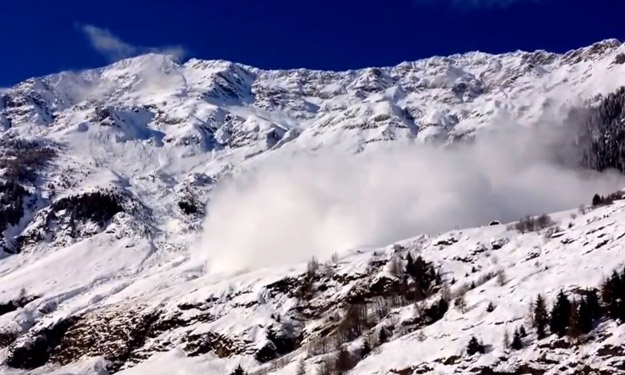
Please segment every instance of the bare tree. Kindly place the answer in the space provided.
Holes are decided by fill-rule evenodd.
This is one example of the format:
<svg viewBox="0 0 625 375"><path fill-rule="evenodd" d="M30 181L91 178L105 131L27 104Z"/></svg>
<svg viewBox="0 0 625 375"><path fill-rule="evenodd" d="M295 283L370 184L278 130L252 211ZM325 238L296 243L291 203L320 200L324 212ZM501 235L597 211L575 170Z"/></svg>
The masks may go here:
<svg viewBox="0 0 625 375"><path fill-rule="evenodd" d="M444 283L440 290L441 298L446 301L449 302L451 299L451 292L449 287L447 283Z"/></svg>
<svg viewBox="0 0 625 375"><path fill-rule="evenodd" d="M536 219L536 223L537 229L543 229L551 226L555 224L554 223L550 216L546 214L542 214Z"/></svg>
<svg viewBox="0 0 625 375"><path fill-rule="evenodd" d="M578 209L578 211L581 215L585 215L588 211L588 208L585 206L587 205L581 204Z"/></svg>
<svg viewBox="0 0 625 375"><path fill-rule="evenodd" d="M578 342L582 332L580 328L580 319L579 308L580 304L579 301L573 300L570 307L569 325L567 329L567 334L573 341Z"/></svg>
<svg viewBox="0 0 625 375"><path fill-rule="evenodd" d="M416 337L419 342L421 342L425 341L426 337L424 333L423 334L423 330L419 330L416 335Z"/></svg>
<svg viewBox="0 0 625 375"><path fill-rule="evenodd" d="M503 286L508 282L507 277L504 270L502 269L500 269L497 273L497 282L499 286Z"/></svg>
<svg viewBox="0 0 625 375"><path fill-rule="evenodd" d="M514 226L514 228L518 230L522 233L531 232L536 230L537 228L537 221L534 217L530 216L526 216L526 217L520 219Z"/></svg>
<svg viewBox="0 0 625 375"><path fill-rule="evenodd" d="M312 340L308 345L308 353L312 356L327 354L330 350L330 339L326 337L319 337Z"/></svg>
<svg viewBox="0 0 625 375"><path fill-rule="evenodd" d="M390 311L387 299L381 296L375 296L371 304L372 310L372 314L375 320L379 321L383 319Z"/></svg>
<svg viewBox="0 0 625 375"><path fill-rule="evenodd" d="M19 294L17 298L17 302L18 300L20 304L21 303L24 302L27 298L27 292L26 288L22 287L19 292Z"/></svg>
<svg viewBox="0 0 625 375"><path fill-rule="evenodd" d="M464 293L457 296L454 301L454 305L460 312L464 314L466 311L467 306L466 305L465 295Z"/></svg>
<svg viewBox="0 0 625 375"><path fill-rule="evenodd" d="M304 359L302 359L298 362L296 370L296 375L306 375L306 367Z"/></svg>
<svg viewBox="0 0 625 375"><path fill-rule="evenodd" d="M321 362L317 368L317 375L332 375L330 363L330 358L325 357Z"/></svg>
<svg viewBox="0 0 625 375"><path fill-rule="evenodd" d="M368 327L368 307L364 304L357 304L355 305L349 305L349 306L344 315L337 328L336 334L338 342L342 343L350 341L360 336Z"/></svg>
<svg viewBox="0 0 625 375"><path fill-rule="evenodd" d="M318 260L314 255L307 263L307 268L306 275L311 279L315 277L318 269L319 269L319 264Z"/></svg>
<svg viewBox="0 0 625 375"><path fill-rule="evenodd" d="M510 338L509 333L507 329L505 329L504 334L503 341L503 345L504 349L509 349L510 347Z"/></svg>
<svg viewBox="0 0 625 375"><path fill-rule="evenodd" d="M331 279L334 277L335 273L333 264L329 262L328 262L324 265L323 269L323 273L326 278Z"/></svg>

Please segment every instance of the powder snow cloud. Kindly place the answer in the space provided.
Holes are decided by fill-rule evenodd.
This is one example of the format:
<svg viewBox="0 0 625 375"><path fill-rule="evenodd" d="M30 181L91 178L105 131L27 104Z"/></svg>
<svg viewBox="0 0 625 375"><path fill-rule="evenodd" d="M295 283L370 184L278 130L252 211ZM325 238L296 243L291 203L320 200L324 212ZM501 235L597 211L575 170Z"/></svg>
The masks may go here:
<svg viewBox="0 0 625 375"><path fill-rule="evenodd" d="M186 54L185 49L181 46L149 47L132 45L126 42L106 29L86 24L76 25L84 34L94 49L111 61L116 61L122 59L146 53L155 53L171 55L178 59L183 58Z"/></svg>
<svg viewBox="0 0 625 375"><path fill-rule="evenodd" d="M304 152L287 155L278 153L252 166L218 187L209 204L199 251L208 255L213 270L235 270L304 261L314 255L322 259L331 257L331 253L364 246L379 246L422 233L434 234L457 227L464 228L483 225L494 219L510 222L529 214L539 214L574 208L585 202L596 192L605 193L617 190L625 184L623 176L616 173L583 172L573 167L562 165L560 159L573 160L565 147L555 147L553 141L562 139L561 131L543 130L522 130L522 126L504 127L496 133L480 135L473 144L443 148L430 145L413 145L380 149L355 156L327 150L316 153Z"/></svg>

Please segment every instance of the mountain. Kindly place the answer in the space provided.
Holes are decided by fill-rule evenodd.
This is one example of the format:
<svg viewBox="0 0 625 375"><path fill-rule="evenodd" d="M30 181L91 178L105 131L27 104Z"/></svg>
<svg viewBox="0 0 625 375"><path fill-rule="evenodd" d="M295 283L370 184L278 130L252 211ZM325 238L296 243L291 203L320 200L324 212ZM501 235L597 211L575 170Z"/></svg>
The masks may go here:
<svg viewBox="0 0 625 375"><path fill-rule="evenodd" d="M476 373L490 374L625 373L620 316L607 312L595 317L590 334L540 338L527 317L531 304L540 292L551 307L561 289L574 301L585 301L587 288L600 288L602 279L623 266L623 203L614 197L591 208L552 214L551 220L527 232L526 228L499 224L438 234L430 233L390 244L342 251L330 259L234 272L212 272L205 254L194 251L214 192L222 181L269 158L286 159L302 153L343 152L360 155L384 148L426 143L446 147L473 142L482 132L510 125L529 128L548 122L583 119L590 143L583 153L584 166L600 170L620 166L621 132L625 78L625 46L613 39L561 54L538 51L493 55L477 52L403 63L394 67L331 72L302 69L270 71L225 61L190 60L182 64L165 55L150 54L123 60L104 68L32 78L0 93L0 221L2 252L0 263L0 373L114 374L228 373L239 365L251 373L293 374L303 357L309 374L326 365L353 368L351 374ZM527 332L518 351L503 347L504 331L512 337L521 324ZM482 341L485 354L468 355L465 349L472 335ZM419 273L408 273L408 256L419 259ZM371 354L362 353L364 337L369 337ZM600 302L609 310L609 297Z"/></svg>

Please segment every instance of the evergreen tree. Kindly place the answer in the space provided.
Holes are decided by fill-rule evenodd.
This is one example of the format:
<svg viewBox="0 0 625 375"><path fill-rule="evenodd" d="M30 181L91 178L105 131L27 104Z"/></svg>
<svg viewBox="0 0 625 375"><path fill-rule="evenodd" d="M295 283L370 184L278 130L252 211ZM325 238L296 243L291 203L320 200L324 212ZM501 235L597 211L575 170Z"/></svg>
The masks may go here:
<svg viewBox="0 0 625 375"><path fill-rule="evenodd" d="M371 348L369 342L369 340L365 339L361 348L361 350L360 354L363 359L365 357L371 353Z"/></svg>
<svg viewBox="0 0 625 375"><path fill-rule="evenodd" d="M443 297L441 297L438 302L429 307L424 313L424 316L428 319L428 325L439 320L443 317L448 310L449 304L447 300Z"/></svg>
<svg viewBox="0 0 625 375"><path fill-rule="evenodd" d="M599 194L595 194L593 197L592 202L592 206L597 206L601 204L602 203L602 199L600 195Z"/></svg>
<svg viewBox="0 0 625 375"><path fill-rule="evenodd" d="M586 296L585 301L588 309L593 320L593 321L599 319L602 315L603 311L599 301L598 293L596 289L588 289L586 292Z"/></svg>
<svg viewBox="0 0 625 375"><path fill-rule="evenodd" d="M414 279L415 297L419 300L428 296L432 287L435 283L440 281L440 278L436 271L435 267L426 261L419 255L413 262L411 254L406 262L410 261L410 265L406 267L406 272Z"/></svg>
<svg viewBox="0 0 625 375"><path fill-rule="evenodd" d="M606 307L607 312L609 317L615 320L618 316L620 302L619 297L621 289L621 284L622 284L620 276L615 270L610 277L606 280L604 282L601 287L601 297Z"/></svg>
<svg viewBox="0 0 625 375"><path fill-rule="evenodd" d="M561 337L565 335L569 326L569 323L571 311L571 304L567 297L562 289L559 293L552 309L551 315L550 326L551 332L556 334Z"/></svg>
<svg viewBox="0 0 625 375"><path fill-rule="evenodd" d="M484 347L480 341L474 336L472 336L467 346L467 353L468 355L472 355L476 353L484 353Z"/></svg>
<svg viewBox="0 0 625 375"><path fill-rule="evenodd" d="M354 367L355 363L350 353L342 346L341 346L336 357L335 368L337 375L342 375L347 373L350 369Z"/></svg>
<svg viewBox="0 0 625 375"><path fill-rule="evenodd" d="M415 277L416 273L414 261L410 251L409 251L406 258L406 266L405 273L413 277Z"/></svg>
<svg viewBox="0 0 625 375"><path fill-rule="evenodd" d="M386 334L386 329L382 328L381 328L379 332L379 339L378 337L379 344L382 344L387 342L388 341L387 332Z"/></svg>
<svg viewBox="0 0 625 375"><path fill-rule="evenodd" d="M231 374L232 375L246 375L246 373L241 366L240 364L237 368L235 368Z"/></svg>
<svg viewBox="0 0 625 375"><path fill-rule="evenodd" d="M519 333L522 338L527 336L527 333L525 328L522 324L519 329Z"/></svg>
<svg viewBox="0 0 625 375"><path fill-rule="evenodd" d="M617 284L616 289L616 319L618 319L622 322L625 322L625 268L620 274L618 280L621 281Z"/></svg>
<svg viewBox="0 0 625 375"><path fill-rule="evenodd" d="M536 299L533 310L533 326L536 328L538 339L543 339L546 335L546 328L549 321L549 317L547 312L546 305L544 298L539 294Z"/></svg>
<svg viewBox="0 0 625 375"><path fill-rule="evenodd" d="M519 330L515 330L513 335L513 339L511 343L511 348L515 350L523 349L522 348L523 346L521 334Z"/></svg>

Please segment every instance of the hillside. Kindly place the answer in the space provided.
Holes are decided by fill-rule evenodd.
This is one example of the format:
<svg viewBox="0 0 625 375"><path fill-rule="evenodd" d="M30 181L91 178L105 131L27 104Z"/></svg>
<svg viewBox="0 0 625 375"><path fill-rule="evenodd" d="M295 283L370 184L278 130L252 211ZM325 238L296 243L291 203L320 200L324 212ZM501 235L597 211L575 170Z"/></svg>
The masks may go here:
<svg viewBox="0 0 625 375"><path fill-rule="evenodd" d="M180 64L168 56L151 54L124 60L99 69L32 78L0 93L0 226L2 230L0 274L0 372L8 374L152 374L191 373L228 374L240 365L249 373L295 374L302 358L309 374L321 371L325 359L339 357L350 374L556 374L625 373L620 307L610 309L611 298L601 296L602 314L594 316L590 333L539 338L528 313L539 293L550 308L561 289L574 301L585 300L589 288L601 288L603 279L623 269L624 202L590 202L594 193L607 194L624 187L623 171L625 87L625 46L612 39L560 55L543 51L491 55L478 52L403 63L397 66L340 72L306 70L268 71L226 61L191 60ZM523 234L507 222L548 212L554 222ZM511 338L521 324L527 332L518 351L503 346L505 331ZM467 355L466 348L472 335L484 342L484 354ZM418 271L410 267L408 258L420 259ZM362 353L365 338L372 352Z"/></svg>

